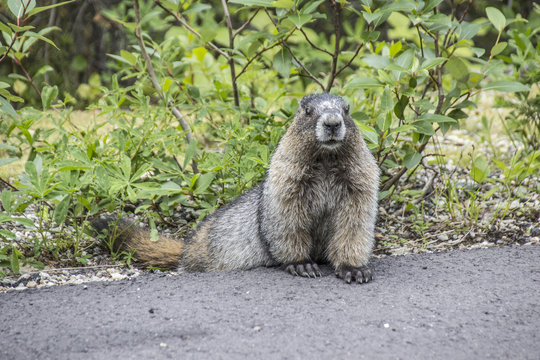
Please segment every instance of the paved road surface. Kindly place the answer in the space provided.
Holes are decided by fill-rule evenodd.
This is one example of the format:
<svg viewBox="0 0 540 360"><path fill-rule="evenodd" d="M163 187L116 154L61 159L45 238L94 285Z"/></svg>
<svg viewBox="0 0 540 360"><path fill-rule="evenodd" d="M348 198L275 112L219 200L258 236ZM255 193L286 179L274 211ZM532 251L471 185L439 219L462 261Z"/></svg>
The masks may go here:
<svg viewBox="0 0 540 360"><path fill-rule="evenodd" d="M325 276L317 279L296 278L274 269L169 276L150 274L131 280L0 293L0 359L337 359L540 359L540 246L521 246L373 259L376 281L362 285L348 285L335 278L328 267L323 268Z"/></svg>

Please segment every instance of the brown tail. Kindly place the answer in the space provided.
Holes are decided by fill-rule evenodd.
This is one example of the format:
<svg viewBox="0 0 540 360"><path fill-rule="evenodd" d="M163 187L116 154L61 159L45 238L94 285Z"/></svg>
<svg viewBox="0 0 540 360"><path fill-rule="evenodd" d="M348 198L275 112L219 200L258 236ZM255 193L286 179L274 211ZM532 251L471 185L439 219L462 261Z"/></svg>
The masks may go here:
<svg viewBox="0 0 540 360"><path fill-rule="evenodd" d="M117 220L113 217L97 218L92 223L92 227L100 234L107 230L107 234L105 241L113 240L113 249L116 251L130 251L135 250L134 255L138 263L144 266L150 266L169 269L177 267L184 244L179 241L162 236L160 236L156 242L151 240L149 231L141 229L135 224L125 220Z"/></svg>

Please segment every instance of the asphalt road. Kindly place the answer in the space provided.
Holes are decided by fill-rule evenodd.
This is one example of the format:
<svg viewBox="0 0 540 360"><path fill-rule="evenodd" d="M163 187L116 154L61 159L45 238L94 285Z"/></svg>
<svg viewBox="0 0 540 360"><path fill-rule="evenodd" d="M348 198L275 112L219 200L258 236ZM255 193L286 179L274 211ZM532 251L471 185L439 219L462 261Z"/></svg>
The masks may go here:
<svg viewBox="0 0 540 360"><path fill-rule="evenodd" d="M241 271L170 276L148 274L132 280L14 291L0 294L0 359L307 359L540 359L540 246L521 246L373 259L376 281L361 285L348 285L334 276L328 267L321 268L326 275L317 279L296 278L275 268Z"/></svg>

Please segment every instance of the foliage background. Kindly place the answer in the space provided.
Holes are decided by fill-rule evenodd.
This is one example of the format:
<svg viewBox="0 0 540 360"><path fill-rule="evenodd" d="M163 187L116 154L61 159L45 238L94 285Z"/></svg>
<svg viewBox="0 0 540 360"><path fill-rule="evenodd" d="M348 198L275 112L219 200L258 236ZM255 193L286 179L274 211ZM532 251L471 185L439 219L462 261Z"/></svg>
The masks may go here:
<svg viewBox="0 0 540 360"><path fill-rule="evenodd" d="M540 10L532 1L337 1L331 0L131 1L57 1L11 0L0 5L2 40L0 44L1 170L19 163L25 170L2 175L2 223L20 225L35 232L31 247L7 227L0 230L3 243L0 259L7 272L17 272L19 259L38 266L46 260L68 257L73 264L88 262L85 250L92 244L84 230L88 218L103 212L133 212L147 216L155 237L159 223L177 227L183 237L193 223L262 179L272 152L296 110L298 98L307 93L329 91L344 96L351 106L351 111L383 171L381 200L403 202L404 210L415 211L428 192L407 189L407 182L419 168L437 164L442 168L447 160L437 145L441 135L459 127L477 107L477 95L487 91L507 94L502 98L496 97L495 106L514 109L503 121L518 153L511 157L474 154L467 167L474 186L467 197L474 198L495 168L507 175L502 182L493 181L492 192L507 191L511 185L517 187L538 170L539 140L538 98ZM454 216L462 216L452 210L459 201L449 182L444 206ZM492 220L509 215L508 205L492 214ZM479 215L468 205L469 223L475 223ZM483 117L482 124L489 131L493 119ZM131 254L115 254L130 261ZM36 218L28 218L29 208Z"/></svg>

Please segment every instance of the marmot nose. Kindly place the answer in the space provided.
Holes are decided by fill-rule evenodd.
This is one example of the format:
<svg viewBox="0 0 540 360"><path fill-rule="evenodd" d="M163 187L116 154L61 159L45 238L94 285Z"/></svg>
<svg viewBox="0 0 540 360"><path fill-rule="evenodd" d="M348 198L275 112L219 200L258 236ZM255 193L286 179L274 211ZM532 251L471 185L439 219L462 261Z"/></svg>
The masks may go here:
<svg viewBox="0 0 540 360"><path fill-rule="evenodd" d="M331 134L336 134L339 130L341 126L341 122L324 122L323 125L326 131L330 133Z"/></svg>
<svg viewBox="0 0 540 360"><path fill-rule="evenodd" d="M331 113L327 114L323 115L322 123L323 127L327 133L332 134L337 134L339 131L342 125L342 117L338 114Z"/></svg>

